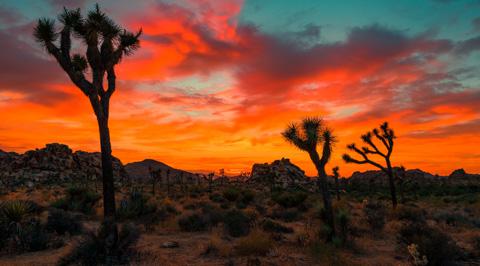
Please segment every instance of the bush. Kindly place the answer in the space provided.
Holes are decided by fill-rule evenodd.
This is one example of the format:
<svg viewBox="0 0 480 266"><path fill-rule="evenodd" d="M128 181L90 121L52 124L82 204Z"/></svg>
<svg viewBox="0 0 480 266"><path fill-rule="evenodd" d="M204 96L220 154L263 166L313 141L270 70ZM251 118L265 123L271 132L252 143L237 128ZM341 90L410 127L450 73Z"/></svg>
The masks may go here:
<svg viewBox="0 0 480 266"><path fill-rule="evenodd" d="M425 211L415 207L405 206L401 206L397 208L396 213L397 219L404 221L407 221L415 223L421 223L425 222L425 217L426 213Z"/></svg>
<svg viewBox="0 0 480 266"><path fill-rule="evenodd" d="M58 265L103 265L105 264L110 265L127 264L129 259L133 252L132 248L139 238L139 232L133 225L127 224L120 229L118 243L118 249L115 254L108 257L105 252L105 233L103 225L99 230L98 234L90 233L83 238L74 248L69 254L60 259Z"/></svg>
<svg viewBox="0 0 480 266"><path fill-rule="evenodd" d="M196 214L189 215L179 218L178 223L179 226L182 231L191 232L203 231L207 230L208 226L208 222L205 218L205 217L199 214L195 213Z"/></svg>
<svg viewBox="0 0 480 266"><path fill-rule="evenodd" d="M22 225L19 231L18 229L17 236L19 241L20 247L22 251L38 251L47 249L50 241L50 238L45 229L42 225L38 219L31 219L30 221Z"/></svg>
<svg viewBox="0 0 480 266"><path fill-rule="evenodd" d="M202 212L198 212L193 214L183 216L178 220L178 224L181 230L189 232L204 231L211 227L215 226L223 220L223 213L215 208L209 207L204 207Z"/></svg>
<svg viewBox="0 0 480 266"><path fill-rule="evenodd" d="M297 191L289 192L285 191L283 192L277 192L272 194L272 200L283 207L286 208L296 207L304 203L308 196L308 194L302 191Z"/></svg>
<svg viewBox="0 0 480 266"><path fill-rule="evenodd" d="M16 200L12 201L7 201L3 203L0 207L0 219L4 220L6 224L10 225L13 224L18 224L24 221L28 217L35 213L36 208L34 204L29 201Z"/></svg>
<svg viewBox="0 0 480 266"><path fill-rule="evenodd" d="M214 193L209 196L210 200L217 203L221 203L225 202L225 198L220 194L218 193Z"/></svg>
<svg viewBox="0 0 480 266"><path fill-rule="evenodd" d="M251 190L247 189L248 190L243 190L241 195L240 202L241 202L245 205L247 205L251 203L255 197L255 193Z"/></svg>
<svg viewBox="0 0 480 266"><path fill-rule="evenodd" d="M60 209L67 211L78 211L87 214L91 214L94 212L94 208L95 204L99 201L100 197L99 195L92 191L87 188L81 187L77 187L73 186L68 188L64 197L59 199L51 204L51 206Z"/></svg>
<svg viewBox="0 0 480 266"><path fill-rule="evenodd" d="M299 211L296 209L293 208L289 209L274 209L270 215L269 216L274 219L279 219L285 222L290 222L298 220L301 216Z"/></svg>
<svg viewBox="0 0 480 266"><path fill-rule="evenodd" d="M253 256L251 255L260 256L264 256L270 251L273 246L273 242L266 233L256 230L250 234L238 240L238 243L236 247L236 250L239 255L246 256Z"/></svg>
<svg viewBox="0 0 480 266"><path fill-rule="evenodd" d="M444 222L449 225L453 226L457 226L461 224L468 225L474 225L474 222L470 220L471 219L463 214L465 213L457 212L453 212L445 210L443 211L439 211L432 215L434 220L438 222Z"/></svg>
<svg viewBox="0 0 480 266"><path fill-rule="evenodd" d="M57 233L61 235L65 234L67 232L72 235L78 234L82 232L82 226L77 217L75 217L69 213L60 209L53 209L49 211L49 213L46 228L51 231L55 231Z"/></svg>
<svg viewBox="0 0 480 266"><path fill-rule="evenodd" d="M461 251L451 237L439 230L430 226L425 223L406 223L400 230L398 236L398 241L405 246L413 244L417 245L417 250L420 256L426 256L428 263L427 265L454 265L457 260L461 258Z"/></svg>
<svg viewBox="0 0 480 266"><path fill-rule="evenodd" d="M351 220L350 215L345 209L339 209L336 213L336 219L337 229L339 232L338 236L341 243L342 244L346 244L349 238L351 229L350 218Z"/></svg>
<svg viewBox="0 0 480 266"><path fill-rule="evenodd" d="M133 219L138 218L142 216L154 213L156 209L156 206L148 202L148 197L142 194L141 192L135 190L130 193L128 198L121 201L118 209L117 210L117 216L121 219Z"/></svg>
<svg viewBox="0 0 480 266"><path fill-rule="evenodd" d="M364 206L363 210L367 222L370 226L370 227L373 231L378 232L382 230L384 228L385 224L386 210L384 205L380 202L370 202L370 201Z"/></svg>
<svg viewBox="0 0 480 266"><path fill-rule="evenodd" d="M238 199L240 195L240 191L236 188L232 187L229 187L223 191L223 197L229 201L231 201L232 202L237 200Z"/></svg>
<svg viewBox="0 0 480 266"><path fill-rule="evenodd" d="M263 221L262 226L263 230L267 232L282 233L293 233L294 230L292 228L284 226L281 224L277 222L273 221L269 219L267 219Z"/></svg>
<svg viewBox="0 0 480 266"><path fill-rule="evenodd" d="M227 212L224 218L224 225L226 230L230 236L235 237L239 237L247 235L250 231L250 218L241 211L237 210L232 210L228 212Z"/></svg>

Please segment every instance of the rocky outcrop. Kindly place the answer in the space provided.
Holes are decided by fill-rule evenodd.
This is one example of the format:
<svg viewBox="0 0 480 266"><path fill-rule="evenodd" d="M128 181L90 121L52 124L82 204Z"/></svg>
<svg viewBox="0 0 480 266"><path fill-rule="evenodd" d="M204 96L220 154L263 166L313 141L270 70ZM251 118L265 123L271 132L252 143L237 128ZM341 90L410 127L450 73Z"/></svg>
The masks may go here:
<svg viewBox="0 0 480 266"><path fill-rule="evenodd" d="M458 169L454 171L448 176L434 175L419 169L410 169L405 171L404 173L400 171L400 168L394 168L397 183L402 183L421 186L430 185L437 185L441 184L450 185L461 185L476 184L480 183L480 175L476 174L469 174L464 171L464 169ZM388 179L386 174L381 171L373 170L375 171L354 172L351 177L347 179L342 180L353 186L360 185L388 186Z"/></svg>
<svg viewBox="0 0 480 266"><path fill-rule="evenodd" d="M266 163L262 164L255 164L253 165L249 182L267 183L271 183L273 182L277 185L284 187L296 185L302 185L310 182L310 180L302 169L290 162L290 160L286 158L282 158L281 160L276 160L270 164Z"/></svg>
<svg viewBox="0 0 480 266"><path fill-rule="evenodd" d="M55 143L52 143L41 149L31 150L21 154L0 151L0 182L7 187L12 187L25 185L30 187L34 184L42 184L71 181L74 180L83 181L94 180L102 175L101 160L101 154L98 152L92 153L81 151L73 152L67 145ZM129 177L126 173L120 160L114 157L113 159L114 177L116 182L121 182Z"/></svg>
<svg viewBox="0 0 480 266"><path fill-rule="evenodd" d="M189 182L197 182L197 176L192 173L174 168L161 162L151 159L146 159L139 162L135 162L129 163L125 165L125 169L128 174L133 180L146 181L151 180L150 170L157 172L157 182L162 183L166 183L166 175L168 170L169 173L170 182L174 183Z"/></svg>

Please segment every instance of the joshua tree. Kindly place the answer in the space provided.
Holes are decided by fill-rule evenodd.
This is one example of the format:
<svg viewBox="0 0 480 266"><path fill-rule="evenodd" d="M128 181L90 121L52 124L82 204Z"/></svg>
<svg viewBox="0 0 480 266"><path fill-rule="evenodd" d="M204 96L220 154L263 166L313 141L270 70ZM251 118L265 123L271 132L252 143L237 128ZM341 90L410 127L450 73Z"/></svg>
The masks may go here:
<svg viewBox="0 0 480 266"><path fill-rule="evenodd" d="M100 9L98 4L95 9L89 12L84 18L79 9L70 10L65 8L58 18L62 26L59 32L56 28L54 20L46 18L39 19L34 31L35 38L46 50L49 54L53 56L70 79L88 98L90 102L97 119L100 135L102 169L103 175L104 228L106 233L107 253L111 254L116 249L118 236L115 218L115 196L110 137L108 125L110 99L116 88L116 82L115 67L124 56L130 55L139 48L139 38L142 33L141 29L136 33L129 32L118 25L104 13ZM79 37L86 48L86 55L76 54L71 55L72 36ZM92 80L87 80L86 76L88 68L92 76ZM106 88L104 88L104 81L106 75ZM60 41L56 44L59 37Z"/></svg>
<svg viewBox="0 0 480 266"><path fill-rule="evenodd" d="M221 179L220 182L222 187L224 185L225 171L223 168L219 170L219 174Z"/></svg>
<svg viewBox="0 0 480 266"><path fill-rule="evenodd" d="M213 172L208 174L209 190L208 188L210 194L212 191L212 186L214 174Z"/></svg>
<svg viewBox="0 0 480 266"><path fill-rule="evenodd" d="M155 188L156 184L159 179L161 180L162 169L154 170L150 167L149 166L149 170L150 176L152 180L152 193L154 196L156 191Z"/></svg>
<svg viewBox="0 0 480 266"><path fill-rule="evenodd" d="M309 117L302 120L301 124L291 123L282 134L286 140L298 148L308 153L318 172L318 178L317 182L320 190L322 193L327 223L330 227L331 231L326 241L331 241L335 234L335 230L334 217L330 193L328 188L327 177L325 167L331 157L332 147L335 140L330 129L325 127L321 118L315 117ZM323 144L322 157L320 157L317 151L317 144Z"/></svg>
<svg viewBox="0 0 480 266"><path fill-rule="evenodd" d="M335 180L335 187L337 200L340 200L339 185L339 168L340 167L336 166L331 170L333 171L333 175Z"/></svg>
<svg viewBox="0 0 480 266"><path fill-rule="evenodd" d="M389 128L388 122L384 122L379 129L376 128L371 131L361 136L362 141L369 146L358 148L354 143L347 146L348 149L360 155L363 159L355 159L348 154L344 154L343 158L346 163L369 164L378 168L388 176L392 203L393 208L396 208L397 204L397 200L395 187L394 174L391 163L391 157L393 149L395 136L393 129ZM380 163L372 160L368 155L376 155L382 157L384 160L386 165L384 166ZM374 136L385 146L386 152L381 149L374 143L372 137Z"/></svg>
<svg viewBox="0 0 480 266"><path fill-rule="evenodd" d="M405 198L404 193L405 187L404 187L407 181L406 178L406 169L402 164L398 170L398 174L396 175L398 184L399 186L400 201L403 203L405 202Z"/></svg>
<svg viewBox="0 0 480 266"><path fill-rule="evenodd" d="M167 190L167 195L170 196L170 169L168 169L166 170L166 174Z"/></svg>

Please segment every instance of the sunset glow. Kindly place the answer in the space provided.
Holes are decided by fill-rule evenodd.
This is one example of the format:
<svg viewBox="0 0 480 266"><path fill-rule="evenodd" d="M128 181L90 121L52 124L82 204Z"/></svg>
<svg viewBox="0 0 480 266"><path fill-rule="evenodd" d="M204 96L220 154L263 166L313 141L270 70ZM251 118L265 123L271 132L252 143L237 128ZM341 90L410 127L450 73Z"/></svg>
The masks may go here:
<svg viewBox="0 0 480 266"><path fill-rule="evenodd" d="M217 171L222 167L229 175L251 170L251 164L267 162L286 157L314 176L314 168L307 155L285 142L280 134L288 123L312 115L322 116L338 138L328 170L338 164L342 175L371 168L343 163L341 157L350 142L359 142L360 135L386 121L395 129L398 138L395 144L393 164L446 175L456 168L463 168L468 172L480 172L480 7L479 1L217 1L210 0L148 1L98 1L102 8L117 21L131 30L142 28L141 47L133 56L124 59L117 67L117 90L112 98L110 125L113 154L125 163L151 158L181 169L193 171ZM0 60L0 150L23 152L55 142L67 144L74 150L98 151L99 147L97 123L87 99L69 80L53 58L48 57L32 36L33 26L39 17L55 17L65 5L89 10L96 3L91 1L2 1L0 5Z"/></svg>

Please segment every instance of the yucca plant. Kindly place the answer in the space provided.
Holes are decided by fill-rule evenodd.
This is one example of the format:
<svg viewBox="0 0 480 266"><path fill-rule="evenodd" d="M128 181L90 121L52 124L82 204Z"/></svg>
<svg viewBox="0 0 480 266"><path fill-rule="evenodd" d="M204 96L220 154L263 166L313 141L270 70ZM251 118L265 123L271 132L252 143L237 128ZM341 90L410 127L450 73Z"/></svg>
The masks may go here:
<svg viewBox="0 0 480 266"><path fill-rule="evenodd" d="M19 224L24 221L27 217L31 215L35 212L35 208L33 204L29 201L17 200L9 201L3 203L0 207L0 211L2 219L8 224Z"/></svg>

